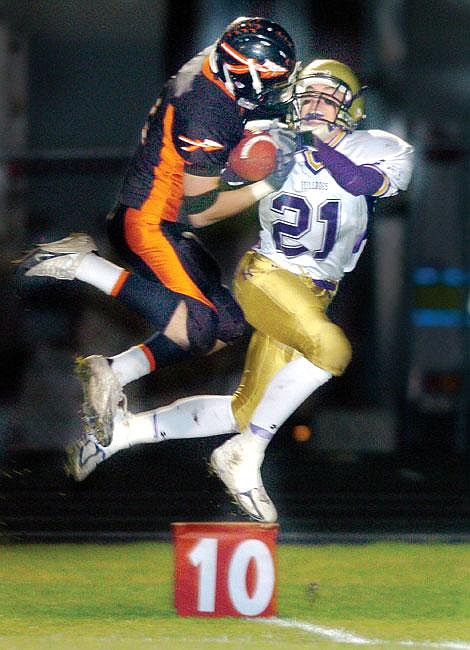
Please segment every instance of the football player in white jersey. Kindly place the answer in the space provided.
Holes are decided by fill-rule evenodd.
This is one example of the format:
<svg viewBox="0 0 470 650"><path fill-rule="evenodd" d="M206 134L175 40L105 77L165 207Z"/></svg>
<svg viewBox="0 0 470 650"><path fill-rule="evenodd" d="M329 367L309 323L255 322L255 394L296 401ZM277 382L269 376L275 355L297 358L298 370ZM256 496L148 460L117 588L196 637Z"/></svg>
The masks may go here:
<svg viewBox="0 0 470 650"><path fill-rule="evenodd" d="M235 295L254 331L248 350L241 382L233 396L202 396L181 400L170 406L116 421L112 444L104 450L90 437L69 452L69 470L77 480L85 478L99 462L116 451L136 443L238 432L213 451L210 465L242 510L254 519L269 522L277 520L277 510L263 487L261 468L266 448L278 429L308 396L332 377L341 375L351 360L351 346L343 330L328 318L327 309L334 297L343 274L353 270L366 242L370 216L377 199L393 195L407 188L411 177L413 147L385 130L355 130L366 115L362 85L349 67L338 61L316 59L302 70L297 81L291 126L298 134L298 149L292 170L281 188L262 199L259 205L260 237L258 245L244 255L237 269L234 282Z"/></svg>

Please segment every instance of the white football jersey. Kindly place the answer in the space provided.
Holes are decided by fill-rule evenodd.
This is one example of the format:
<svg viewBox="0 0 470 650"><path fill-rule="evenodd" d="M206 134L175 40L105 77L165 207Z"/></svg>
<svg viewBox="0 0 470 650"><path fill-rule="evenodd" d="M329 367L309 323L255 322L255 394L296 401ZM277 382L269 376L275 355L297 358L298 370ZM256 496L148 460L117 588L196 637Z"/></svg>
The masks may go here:
<svg viewBox="0 0 470 650"><path fill-rule="evenodd" d="M382 172L384 177L383 185L372 197L354 196L339 186L324 165L316 160L314 147L309 147L296 154L296 163L281 189L262 199L259 204L260 240L255 249L282 267L296 273L304 273L316 279L339 281L344 274L354 268L366 242L369 218L375 199L390 196L407 188L411 177L413 148L403 140L387 132L379 130L364 130L348 134L341 132L330 144L356 164L372 166Z"/></svg>

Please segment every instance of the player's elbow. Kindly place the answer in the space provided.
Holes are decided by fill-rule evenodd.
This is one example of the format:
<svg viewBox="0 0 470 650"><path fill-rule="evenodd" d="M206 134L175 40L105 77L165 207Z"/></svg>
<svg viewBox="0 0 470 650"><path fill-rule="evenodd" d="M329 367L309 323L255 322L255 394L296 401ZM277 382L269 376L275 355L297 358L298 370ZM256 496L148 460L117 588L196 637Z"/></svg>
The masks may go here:
<svg viewBox="0 0 470 650"><path fill-rule="evenodd" d="M347 182L345 189L351 194L355 196L371 196L380 193L389 186L389 182L383 173L373 167L364 165L365 166L358 166Z"/></svg>

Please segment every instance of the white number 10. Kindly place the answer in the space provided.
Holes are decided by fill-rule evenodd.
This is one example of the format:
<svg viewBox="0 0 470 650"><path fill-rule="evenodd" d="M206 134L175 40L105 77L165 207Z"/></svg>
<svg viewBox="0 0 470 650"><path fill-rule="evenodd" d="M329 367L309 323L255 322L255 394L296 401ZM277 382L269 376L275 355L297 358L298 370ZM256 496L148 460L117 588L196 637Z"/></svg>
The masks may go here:
<svg viewBox="0 0 470 650"><path fill-rule="evenodd" d="M251 539L243 541L235 547L228 568L228 593L234 607L240 614L248 616L256 616L265 610L272 598L275 581L275 573L272 555L267 545L259 540ZM217 574L218 540L213 538L202 538L192 550L188 556L193 566L198 567L199 571L198 592L198 611L205 612L215 612L215 606ZM256 579L252 596L247 592L246 578L249 564L252 559L255 563L256 571Z"/></svg>

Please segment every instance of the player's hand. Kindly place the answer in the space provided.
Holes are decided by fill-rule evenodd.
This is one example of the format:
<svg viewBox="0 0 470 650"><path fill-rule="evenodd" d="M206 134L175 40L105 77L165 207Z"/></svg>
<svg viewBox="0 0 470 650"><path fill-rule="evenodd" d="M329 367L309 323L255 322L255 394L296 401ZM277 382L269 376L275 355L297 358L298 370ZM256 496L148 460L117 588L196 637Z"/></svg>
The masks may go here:
<svg viewBox="0 0 470 650"><path fill-rule="evenodd" d="M274 190L280 189L286 180L295 163L296 139L295 133L289 129L279 127L269 128L269 134L272 138L277 146L276 161L276 169L265 179Z"/></svg>
<svg viewBox="0 0 470 650"><path fill-rule="evenodd" d="M242 186L251 183L237 175L231 167L228 161L224 169L222 169L220 176L220 184L219 191L225 191L235 189Z"/></svg>
<svg viewBox="0 0 470 650"><path fill-rule="evenodd" d="M296 149L296 133L290 129L273 124L273 125L268 132L271 137L274 141L278 149L279 149L286 155L293 154Z"/></svg>

